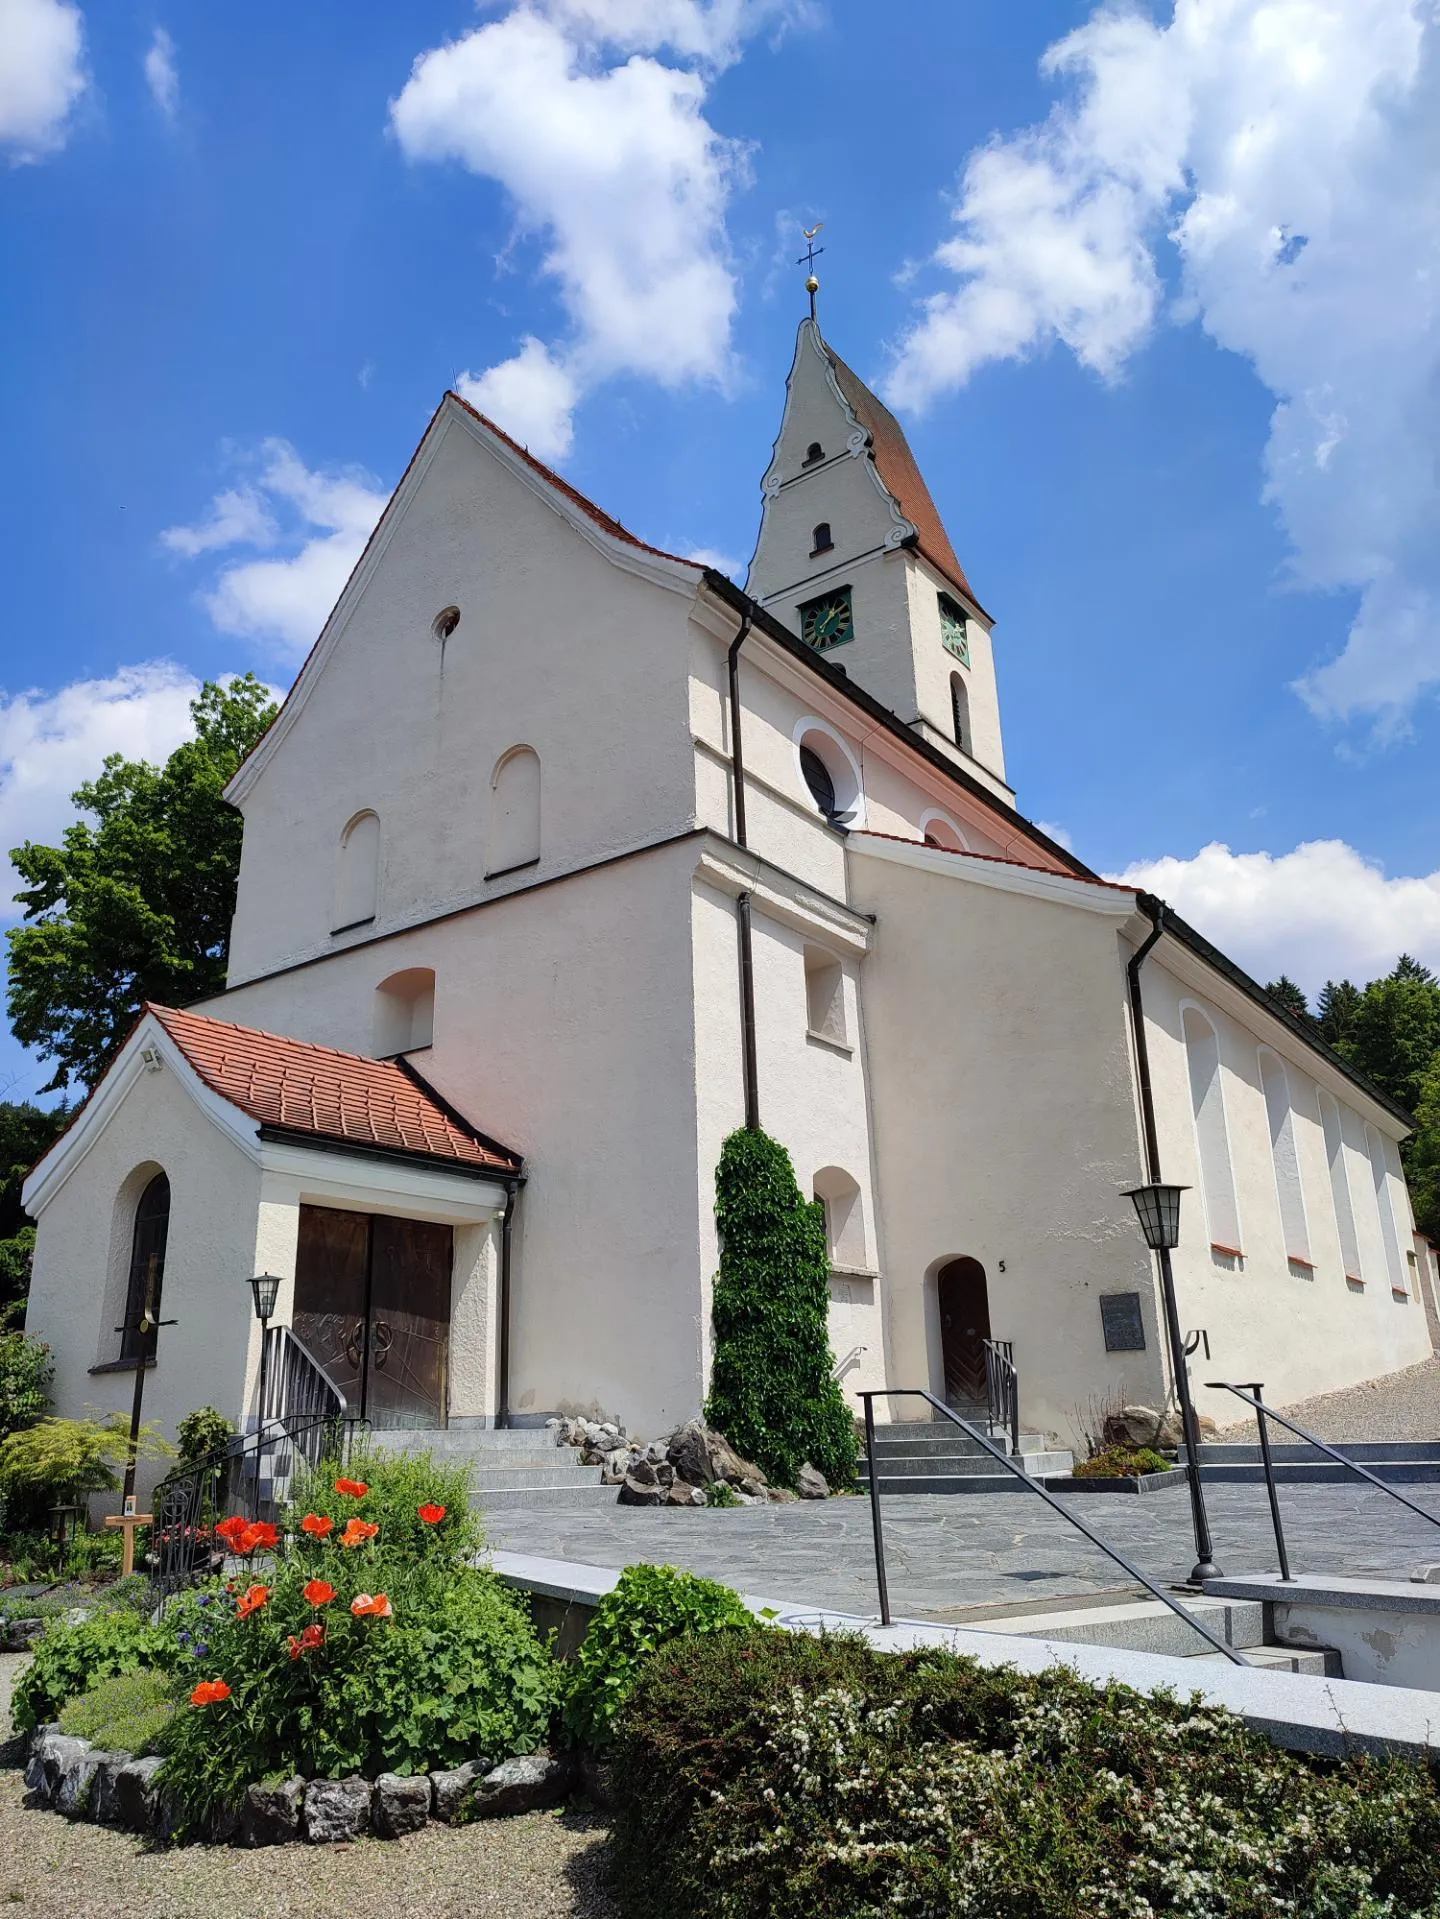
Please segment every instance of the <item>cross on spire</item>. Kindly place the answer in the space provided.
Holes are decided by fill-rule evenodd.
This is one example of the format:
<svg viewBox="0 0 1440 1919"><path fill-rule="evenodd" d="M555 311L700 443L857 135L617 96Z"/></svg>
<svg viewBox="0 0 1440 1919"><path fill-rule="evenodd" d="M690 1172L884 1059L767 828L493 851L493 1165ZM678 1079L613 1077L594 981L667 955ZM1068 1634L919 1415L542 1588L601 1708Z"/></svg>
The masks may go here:
<svg viewBox="0 0 1440 1919"><path fill-rule="evenodd" d="M816 319L816 297L819 287L819 282L814 270L814 260L826 249L813 246L814 239L822 229L824 223L820 222L810 229L802 229L802 233L807 242L807 251L805 255L800 256L796 263L806 265L809 270L805 284L809 297L811 321Z"/></svg>

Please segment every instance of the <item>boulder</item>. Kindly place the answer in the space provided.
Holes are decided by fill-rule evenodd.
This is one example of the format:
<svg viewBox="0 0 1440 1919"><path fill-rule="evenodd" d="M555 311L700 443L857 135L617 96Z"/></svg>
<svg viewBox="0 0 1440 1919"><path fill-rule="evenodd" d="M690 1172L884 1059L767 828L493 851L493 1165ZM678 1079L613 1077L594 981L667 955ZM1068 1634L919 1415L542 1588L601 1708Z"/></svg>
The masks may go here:
<svg viewBox="0 0 1440 1919"><path fill-rule="evenodd" d="M241 1809L240 1844L251 1848L287 1843L297 1837L300 1829L301 1811L306 1791L306 1782L298 1775L277 1783L256 1783L248 1787Z"/></svg>
<svg viewBox="0 0 1440 1919"><path fill-rule="evenodd" d="M43 1804L53 1803L65 1773L91 1751L90 1742L64 1735L56 1725L48 1725L38 1730L33 1739L25 1774L25 1785Z"/></svg>
<svg viewBox="0 0 1440 1919"><path fill-rule="evenodd" d="M310 1843L326 1844L350 1841L369 1831L372 1790L370 1782L357 1775L343 1779L315 1779L310 1782L304 1793L304 1816L305 1836Z"/></svg>
<svg viewBox="0 0 1440 1919"><path fill-rule="evenodd" d="M157 1794L155 1779L164 1762L158 1755L135 1759L117 1769L114 1778L114 1807L115 1823L133 1832L148 1832L154 1825Z"/></svg>
<svg viewBox="0 0 1440 1919"><path fill-rule="evenodd" d="M676 1477L674 1468L666 1461L655 1463L647 1460L636 1464L643 1463L649 1465L655 1474L657 1484L667 1490L675 1483Z"/></svg>
<svg viewBox="0 0 1440 1919"><path fill-rule="evenodd" d="M1148 1447L1162 1450L1177 1448L1183 1441L1178 1413L1161 1413L1142 1405L1129 1405L1114 1413L1107 1414L1103 1424L1102 1437L1106 1446Z"/></svg>
<svg viewBox="0 0 1440 1919"><path fill-rule="evenodd" d="M653 1479L654 1467L648 1469L652 1476L649 1483L639 1477L637 1470L633 1469L620 1485L617 1503L629 1506L657 1506L665 1503L667 1492Z"/></svg>
<svg viewBox="0 0 1440 1919"><path fill-rule="evenodd" d="M669 1442L665 1440L658 1440L650 1443L645 1449L645 1457L653 1464L658 1465L667 1462Z"/></svg>
<svg viewBox="0 0 1440 1919"><path fill-rule="evenodd" d="M424 1827L429 1820L432 1792L431 1778L425 1774L407 1777L388 1772L380 1775L374 1783L371 1808L372 1825L377 1836L383 1839L395 1839Z"/></svg>
<svg viewBox="0 0 1440 1919"><path fill-rule="evenodd" d="M801 1500L810 1500L823 1499L829 1496L830 1489L824 1476L807 1461L799 1470L796 1481L796 1492Z"/></svg>
<svg viewBox="0 0 1440 1919"><path fill-rule="evenodd" d="M473 1816L475 1782L488 1770L488 1763L468 1762L459 1767L430 1774L433 1816L444 1824L461 1824Z"/></svg>
<svg viewBox="0 0 1440 1919"><path fill-rule="evenodd" d="M706 1495L701 1487L691 1486L677 1478L666 1492L664 1504L671 1506L705 1507L706 1503Z"/></svg>
<svg viewBox="0 0 1440 1919"><path fill-rule="evenodd" d="M62 1772L54 1801L55 1809L66 1817L95 1819L97 1815L98 1776L102 1766L128 1763L131 1755L91 1749Z"/></svg>
<svg viewBox="0 0 1440 1919"><path fill-rule="evenodd" d="M710 1429L711 1454L716 1476L736 1486L744 1479L754 1480L763 1486L767 1483L767 1477L763 1470L756 1465L743 1459L730 1444L723 1434Z"/></svg>
<svg viewBox="0 0 1440 1919"><path fill-rule="evenodd" d="M485 1775L476 1786L474 1802L476 1817L499 1817L539 1810L560 1804L569 1794L574 1778L574 1762L568 1755L559 1756L543 1751L509 1759Z"/></svg>
<svg viewBox="0 0 1440 1919"><path fill-rule="evenodd" d="M204 1831L206 1842L213 1845L231 1845L238 1842L241 1824L241 1808L237 1806L218 1806L212 1809L205 1822ZM158 1823L164 1826L168 1837L178 1814L178 1807L162 1794L163 1813Z"/></svg>
<svg viewBox="0 0 1440 1919"><path fill-rule="evenodd" d="M765 1490L767 1501L771 1503L795 1503L799 1495L786 1488L767 1486Z"/></svg>
<svg viewBox="0 0 1440 1919"><path fill-rule="evenodd" d="M737 1491L747 1496L753 1501L762 1503L766 1501L769 1488L764 1483L752 1477L746 1477L738 1482Z"/></svg>
<svg viewBox="0 0 1440 1919"><path fill-rule="evenodd" d="M132 1756L124 1753L100 1755L101 1762L97 1770L91 1814L99 1824L117 1826L123 1823L119 1799L119 1776L122 1770L132 1763Z"/></svg>
<svg viewBox="0 0 1440 1919"><path fill-rule="evenodd" d="M677 1476L693 1485L706 1486L718 1479L736 1485L748 1478L764 1485L766 1476L761 1469L741 1459L725 1438L697 1418L677 1429L668 1442L666 1455Z"/></svg>
<svg viewBox="0 0 1440 1919"><path fill-rule="evenodd" d="M613 1427L602 1428L588 1439L591 1451L603 1454L614 1452L624 1446L624 1441Z"/></svg>

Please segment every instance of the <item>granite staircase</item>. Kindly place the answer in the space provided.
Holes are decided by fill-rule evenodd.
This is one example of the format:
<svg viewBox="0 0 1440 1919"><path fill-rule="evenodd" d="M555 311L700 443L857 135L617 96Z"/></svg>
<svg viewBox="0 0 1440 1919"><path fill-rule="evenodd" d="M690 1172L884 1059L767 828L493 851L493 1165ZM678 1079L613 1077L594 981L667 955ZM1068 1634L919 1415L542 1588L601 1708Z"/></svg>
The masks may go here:
<svg viewBox="0 0 1440 1919"><path fill-rule="evenodd" d="M1005 1606L957 1609L944 1615L944 1623L1033 1638L1168 1655L1199 1664L1229 1665L1224 1655L1211 1649L1184 1621L1161 1602L1132 1590L1029 1604L1019 1601ZM1318 1676L1340 1677L1340 1656L1330 1648L1265 1643L1265 1606L1262 1602L1235 1601L1185 1594L1182 1603L1255 1667Z"/></svg>
<svg viewBox="0 0 1440 1919"><path fill-rule="evenodd" d="M492 1429L452 1424L445 1428L376 1429L369 1437L373 1448L390 1453L429 1452L439 1461L467 1465L472 1477L472 1502L481 1512L520 1508L588 1508L615 1505L618 1488L602 1484L602 1468L582 1465L578 1448L556 1446L548 1429Z"/></svg>
<svg viewBox="0 0 1440 1919"><path fill-rule="evenodd" d="M1026 1493L1026 1486L959 1428L945 1420L901 1422L875 1427L875 1450L879 1489L882 1495L1005 1492ZM1074 1461L1071 1452L1047 1449L1043 1434L1021 1433L1019 1463L1029 1478L1043 1480L1047 1475L1068 1473ZM862 1447L858 1468L862 1490L869 1489L868 1464ZM959 1415L983 1426L984 1409L974 1414L957 1407ZM1005 1440L997 1435L996 1443L1004 1446Z"/></svg>
<svg viewBox="0 0 1440 1919"><path fill-rule="evenodd" d="M1401 1485L1440 1485L1440 1439L1407 1441L1330 1442L1338 1450L1385 1482ZM1277 1484L1344 1484L1359 1488L1364 1483L1358 1476L1309 1445L1299 1442L1281 1442L1271 1427L1271 1451ZM1198 1454L1203 1482L1207 1484L1264 1484L1264 1473L1259 1443L1202 1442Z"/></svg>

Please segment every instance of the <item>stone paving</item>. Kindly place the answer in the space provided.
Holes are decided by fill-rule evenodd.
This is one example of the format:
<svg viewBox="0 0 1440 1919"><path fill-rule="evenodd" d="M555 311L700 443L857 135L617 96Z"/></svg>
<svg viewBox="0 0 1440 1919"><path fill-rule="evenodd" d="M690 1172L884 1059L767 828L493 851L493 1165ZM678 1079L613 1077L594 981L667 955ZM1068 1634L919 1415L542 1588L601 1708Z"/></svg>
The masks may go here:
<svg viewBox="0 0 1440 1919"><path fill-rule="evenodd" d="M869 1500L859 1496L826 1501L740 1509L629 1508L507 1510L486 1516L487 1538L493 1548L617 1568L639 1560L673 1564L765 1597L872 1615L877 1607ZM968 1608L1032 1610L1054 1598L1127 1588L1125 1574L1036 1497L986 1495L890 1497L882 1506L892 1610L898 1615L960 1621ZM1440 1526L1431 1526L1379 1491L1356 1485L1281 1488L1282 1513L1294 1570L1407 1578L1421 1564L1440 1563ZM1188 1496L1180 1485L1152 1495L1066 1495L1066 1504L1152 1578L1183 1579L1193 1561ZM1218 1562L1230 1575L1275 1569L1275 1550L1264 1486L1216 1486L1206 1492ZM1440 1488L1404 1489L1440 1520Z"/></svg>

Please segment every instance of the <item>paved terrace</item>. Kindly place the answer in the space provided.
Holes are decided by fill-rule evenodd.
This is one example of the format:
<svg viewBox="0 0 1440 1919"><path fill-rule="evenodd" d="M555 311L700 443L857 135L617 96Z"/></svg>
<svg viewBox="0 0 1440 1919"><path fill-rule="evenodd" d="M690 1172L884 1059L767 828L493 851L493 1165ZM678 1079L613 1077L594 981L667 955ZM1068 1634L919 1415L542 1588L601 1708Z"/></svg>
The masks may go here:
<svg viewBox="0 0 1440 1919"><path fill-rule="evenodd" d="M618 1568L636 1561L668 1563L786 1601L869 1615L877 1610L869 1501L861 1496L819 1502L736 1509L629 1508L505 1510L486 1516L488 1542L499 1550ZM883 1503L891 1605L895 1616L961 1622L972 1607L1034 1612L1047 1600L1125 1588L1125 1574L1035 1496L1012 1495L894 1496ZM1390 1498L1358 1485L1281 1488L1287 1540L1294 1570L1408 1578L1419 1564L1440 1563L1440 1526L1429 1526ZM1066 1503L1153 1579L1182 1579L1193 1562L1188 1497L1179 1485L1154 1495L1066 1495ZM1264 1486L1223 1486L1206 1489L1218 1562L1231 1575L1274 1568L1275 1552ZM1440 1490L1406 1487L1407 1495L1440 1517Z"/></svg>

